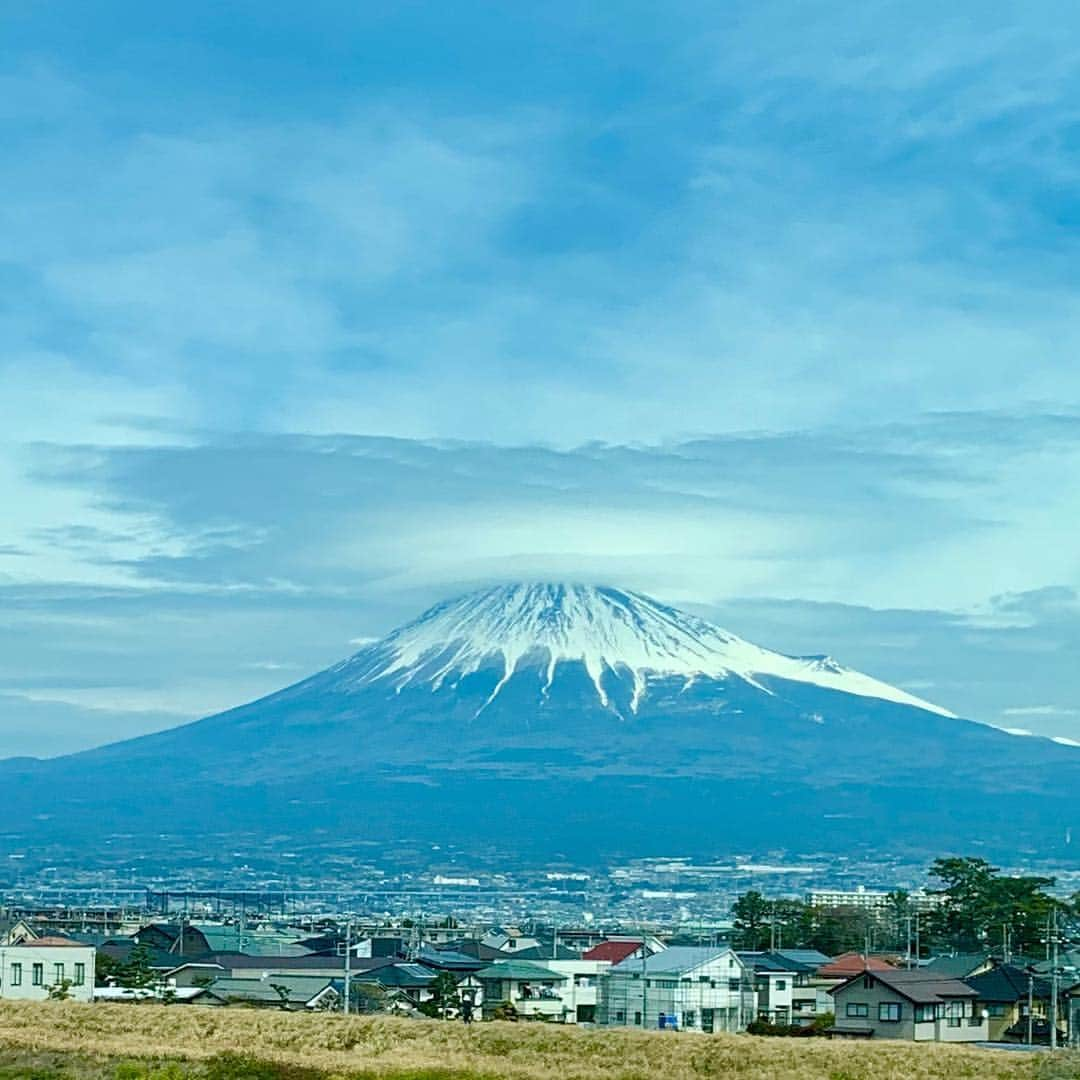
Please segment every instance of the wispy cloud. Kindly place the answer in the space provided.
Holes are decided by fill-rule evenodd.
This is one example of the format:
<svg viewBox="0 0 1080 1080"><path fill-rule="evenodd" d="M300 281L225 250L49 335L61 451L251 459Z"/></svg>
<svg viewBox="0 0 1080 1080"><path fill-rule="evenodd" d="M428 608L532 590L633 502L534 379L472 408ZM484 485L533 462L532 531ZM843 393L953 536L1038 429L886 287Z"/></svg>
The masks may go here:
<svg viewBox="0 0 1080 1080"><path fill-rule="evenodd" d="M187 3L182 14L110 0L111 17L72 7L62 24L29 6L5 24L9 61L0 71L0 225L8 242L0 271L0 501L0 681L11 693L128 715L193 715L272 688L290 664L309 671L445 591L488 580L537 575L615 580L746 620L767 644L831 651L966 712L998 720L1010 709L1071 708L1079 578L1070 537L1080 511L1080 307L1076 297L1079 16L1045 5L728 5L622 5L617 13L559 1L527 12L464 1L449 16L430 7L260 6L240 34L216 4ZM1031 724L1076 724L1066 714L1030 714Z"/></svg>

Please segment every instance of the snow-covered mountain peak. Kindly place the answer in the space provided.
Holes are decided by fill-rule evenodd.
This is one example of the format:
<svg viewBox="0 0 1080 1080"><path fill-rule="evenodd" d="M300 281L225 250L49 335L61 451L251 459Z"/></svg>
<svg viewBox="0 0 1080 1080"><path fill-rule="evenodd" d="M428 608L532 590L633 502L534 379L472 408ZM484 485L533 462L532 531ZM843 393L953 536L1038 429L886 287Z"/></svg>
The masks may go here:
<svg viewBox="0 0 1080 1080"><path fill-rule="evenodd" d="M770 693L762 678L778 678L906 704L945 715L949 712L872 678L846 668L827 656L791 657L756 646L704 620L638 593L602 586L536 583L493 587L443 602L370 647L344 666L361 672L361 683L391 678L398 688L425 681L436 689L484 667L497 665L503 673L491 696L492 700L520 666L531 663L544 669L544 693L550 688L559 664L578 661L585 667L603 704L608 704L603 682L604 671L632 674L634 687L631 709L635 711L648 690L649 678L677 676L687 679L738 677Z"/></svg>

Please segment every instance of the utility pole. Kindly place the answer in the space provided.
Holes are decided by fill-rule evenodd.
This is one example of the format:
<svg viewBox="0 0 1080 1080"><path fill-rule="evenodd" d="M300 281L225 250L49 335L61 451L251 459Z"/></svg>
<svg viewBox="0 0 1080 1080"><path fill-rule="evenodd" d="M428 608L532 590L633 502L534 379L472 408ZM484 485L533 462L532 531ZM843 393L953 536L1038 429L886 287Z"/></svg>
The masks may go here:
<svg viewBox="0 0 1080 1080"><path fill-rule="evenodd" d="M351 918L347 918L346 923L345 945L344 956L344 993L345 997L343 1010L345 1015L350 1014L351 983Z"/></svg>
<svg viewBox="0 0 1080 1080"><path fill-rule="evenodd" d="M919 913L917 910L914 917L915 923L915 957L916 967L918 967L920 962L921 955L920 934Z"/></svg>
<svg viewBox="0 0 1080 1080"><path fill-rule="evenodd" d="M1052 909L1051 958L1051 993L1049 1009L1050 1033L1049 1031L1050 1047L1052 1051L1057 1049L1057 1017L1058 995L1058 956L1057 923L1057 909L1056 904Z"/></svg>
<svg viewBox="0 0 1080 1080"><path fill-rule="evenodd" d="M1033 975L1029 973L1028 978L1027 1013L1026 1036L1026 1044L1031 1045L1033 1041L1032 1028L1033 1030Z"/></svg>
<svg viewBox="0 0 1080 1080"><path fill-rule="evenodd" d="M642 1029L647 1031L648 1027L647 988L647 952L645 948L644 935L643 933L642 945L641 968L642 994Z"/></svg>
<svg viewBox="0 0 1080 1080"><path fill-rule="evenodd" d="M906 917L906 969L912 969L912 917L910 911Z"/></svg>

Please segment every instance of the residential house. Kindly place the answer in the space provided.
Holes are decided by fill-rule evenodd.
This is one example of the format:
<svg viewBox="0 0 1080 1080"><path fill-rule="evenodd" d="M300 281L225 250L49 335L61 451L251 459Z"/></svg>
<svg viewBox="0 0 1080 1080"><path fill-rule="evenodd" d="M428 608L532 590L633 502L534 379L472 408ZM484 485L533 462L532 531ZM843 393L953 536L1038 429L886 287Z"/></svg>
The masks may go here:
<svg viewBox="0 0 1080 1080"><path fill-rule="evenodd" d="M130 937L135 943L159 951L187 957L203 956L212 950L206 936L202 931L190 923L152 923L140 928Z"/></svg>
<svg viewBox="0 0 1080 1080"><path fill-rule="evenodd" d="M416 961L437 971L448 971L456 977L476 972L487 966L489 961L445 948L436 948L426 943L416 952Z"/></svg>
<svg viewBox="0 0 1080 1080"><path fill-rule="evenodd" d="M535 937L524 934L518 927L495 927L481 938L482 944L505 953L517 953L522 951L541 947L541 942Z"/></svg>
<svg viewBox="0 0 1080 1080"><path fill-rule="evenodd" d="M754 993L756 997L755 1019L772 1024L785 1025L795 1023L793 1004L796 978L798 974L791 963L771 952L755 952L739 951L738 956L752 976Z"/></svg>
<svg viewBox="0 0 1080 1080"><path fill-rule="evenodd" d="M481 987L481 998L475 1004L481 1004L483 1019L491 1019L498 1007L511 1004L518 1015L565 1021L570 1007L563 1000L561 989L567 982L568 976L549 967L531 961L503 960L476 971L474 977Z"/></svg>
<svg viewBox="0 0 1080 1080"><path fill-rule="evenodd" d="M594 926L586 928L557 928L557 935L559 942L576 951L579 955L592 948L606 939L610 936L603 930Z"/></svg>
<svg viewBox="0 0 1080 1080"><path fill-rule="evenodd" d="M140 946L130 937L107 940L96 949L98 959L108 962L100 965L103 970L108 965L130 965L137 949L144 955L149 969L161 976L177 967L179 959L178 955L165 949L159 949L146 945Z"/></svg>
<svg viewBox="0 0 1080 1080"><path fill-rule="evenodd" d="M51 992L63 992L71 999L87 1002L93 1000L95 975L95 949L59 936L39 936L23 944L0 947L0 998L24 1000L46 1000Z"/></svg>
<svg viewBox="0 0 1080 1080"><path fill-rule="evenodd" d="M282 931L271 926L251 925L239 921L232 923L188 923L188 929L200 934L206 943L206 952L238 952L266 957L282 957L306 955L311 951L299 944L297 931ZM192 948L185 935L182 955L189 956L201 955ZM172 951L180 951L176 946Z"/></svg>
<svg viewBox="0 0 1080 1080"><path fill-rule="evenodd" d="M12 921L6 921L0 936L0 946L27 944L41 935L28 923L20 918Z"/></svg>
<svg viewBox="0 0 1080 1080"><path fill-rule="evenodd" d="M1052 988L1049 980L1011 964L1003 964L965 979L965 983L977 992L989 1022L989 1037L992 1041L1027 1042L1029 999L1031 1007L1033 1041L1048 1041L1049 1032L1048 1017Z"/></svg>
<svg viewBox="0 0 1080 1080"><path fill-rule="evenodd" d="M408 999L410 1003L417 1006L432 1001L434 997L434 986L439 974L427 966L417 963L397 962L380 966L372 970L363 979L368 982L374 982L384 989L400 991L399 997Z"/></svg>
<svg viewBox="0 0 1080 1080"><path fill-rule="evenodd" d="M918 965L923 969L943 977L964 979L990 971L996 962L989 953L962 953L964 954L943 955L932 958Z"/></svg>
<svg viewBox="0 0 1080 1080"><path fill-rule="evenodd" d="M228 976L228 973L222 964L214 962L192 961L177 966L162 974L162 983L164 987L173 989L204 988L217 978Z"/></svg>
<svg viewBox="0 0 1080 1080"><path fill-rule="evenodd" d="M819 974L820 969L831 962L830 958L817 950L809 949L773 949L767 954L772 957L777 970L789 970L795 972L791 992L791 1022L806 1025L812 1023L818 1017L832 1012L833 1003L828 991L834 983L828 979L822 978Z"/></svg>
<svg viewBox="0 0 1080 1080"><path fill-rule="evenodd" d="M653 955L628 959L612 967L601 979L597 1005L597 1022L603 1025L641 1027L653 1029L670 1027L707 1032L741 1030L753 1015L755 1004L753 992L745 967L734 951L728 946L674 946Z"/></svg>
<svg viewBox="0 0 1080 1080"><path fill-rule="evenodd" d="M849 979L854 975L866 971L887 971L896 969L894 965L881 957L854 952L849 952L840 955L819 966L816 972L819 979L837 986Z"/></svg>
<svg viewBox="0 0 1080 1080"><path fill-rule="evenodd" d="M1067 1028L1070 1046L1080 1049L1080 982L1070 987L1064 992L1065 1008L1065 1013L1067 1017Z"/></svg>
<svg viewBox="0 0 1080 1080"><path fill-rule="evenodd" d="M508 958L508 954L493 946L485 944L478 939L464 938L459 938L438 947L442 951L447 951L474 958L482 961L486 964L497 962Z"/></svg>
<svg viewBox="0 0 1080 1080"><path fill-rule="evenodd" d="M612 964L604 960L554 959L545 962L545 966L566 977L566 982L558 989L564 1005L563 1018L567 1023L595 1023L600 984L604 975L611 969Z"/></svg>
<svg viewBox="0 0 1080 1080"><path fill-rule="evenodd" d="M297 1011L335 1010L340 1008L343 995L341 983L319 976L273 973L259 978L242 978L220 977L203 990L198 1000L200 1004L239 1005Z"/></svg>
<svg viewBox="0 0 1080 1080"><path fill-rule="evenodd" d="M228 976L236 978L260 978L272 974L306 975L328 978L344 978L345 956L293 956L277 957L231 953L215 953L200 959L205 962L219 964ZM371 973L395 962L389 958L368 958L349 956L350 976L370 978Z"/></svg>
<svg viewBox="0 0 1080 1080"><path fill-rule="evenodd" d="M831 991L835 1005L835 1024L830 1033L842 1037L899 1039L913 1041L968 1042L988 1040L988 1020L978 1007L979 992L958 979L945 978L917 969L869 969L854 975Z"/></svg>
<svg viewBox="0 0 1080 1080"><path fill-rule="evenodd" d="M648 937L611 937L584 952L581 958L586 960L605 961L613 965L631 959L637 959L644 955L650 955L664 950L666 946L656 938Z"/></svg>

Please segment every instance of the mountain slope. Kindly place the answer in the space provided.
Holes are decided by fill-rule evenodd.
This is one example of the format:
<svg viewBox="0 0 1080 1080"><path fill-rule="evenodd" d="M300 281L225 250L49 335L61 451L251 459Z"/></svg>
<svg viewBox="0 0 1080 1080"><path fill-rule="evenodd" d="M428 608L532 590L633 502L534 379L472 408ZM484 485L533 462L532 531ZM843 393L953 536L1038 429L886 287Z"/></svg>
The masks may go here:
<svg viewBox="0 0 1080 1080"><path fill-rule="evenodd" d="M794 658L765 650L692 616L633 593L584 586L522 585L486 590L441 605L326 671L251 704L173 730L46 762L8 762L0 770L6 788L36 813L33 831L79 839L114 830L184 829L194 805L200 826L268 834L344 829L383 839L457 840L588 855L669 850L675 828L681 850L721 851L737 846L847 848L854 844L939 848L945 843L1059 844L1076 813L1066 795L1080 780L1080 751L1043 740L1019 738L964 719L824 657ZM153 798L132 798L133 777Z"/></svg>

